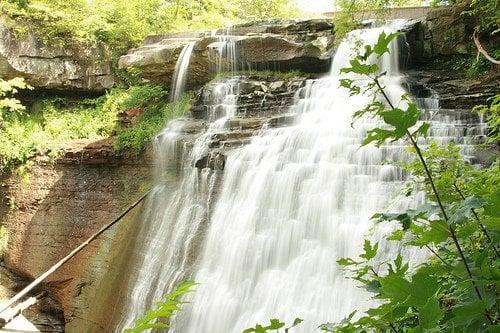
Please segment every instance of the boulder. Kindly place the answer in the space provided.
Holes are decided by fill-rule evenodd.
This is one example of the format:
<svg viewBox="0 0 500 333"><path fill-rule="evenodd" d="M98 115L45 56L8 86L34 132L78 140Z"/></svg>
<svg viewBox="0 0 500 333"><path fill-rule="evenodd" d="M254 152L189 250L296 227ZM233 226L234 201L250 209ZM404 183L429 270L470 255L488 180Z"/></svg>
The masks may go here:
<svg viewBox="0 0 500 333"><path fill-rule="evenodd" d="M25 33L16 32L16 24L4 15L0 19L0 77L6 79L17 77L23 77L32 87L50 90L67 91L101 92L113 86L115 81L111 68L111 58L108 48L102 44L89 43L72 41L57 42L45 40L37 35L36 29L30 29Z"/></svg>
<svg viewBox="0 0 500 333"><path fill-rule="evenodd" d="M286 71L289 70L298 70L311 73L319 73L328 71L330 63L330 58L322 55L328 50L321 47L322 43L318 41L315 45L311 42L298 42L290 39L284 36L263 34L258 36L249 36L241 39L236 42L236 47L239 56L238 58L242 63L246 63L250 68L278 70Z"/></svg>
<svg viewBox="0 0 500 333"><path fill-rule="evenodd" d="M469 15L463 15L463 11L468 9L463 6L452 6L437 8L429 12L426 19L426 25L432 37L432 48L434 54L443 56L457 54L464 54L473 53L475 49L472 43L473 22Z"/></svg>
<svg viewBox="0 0 500 333"><path fill-rule="evenodd" d="M119 68L135 68L140 70L141 76L151 81L158 82L165 81L166 79L167 73L173 74L175 67L177 58L188 41L187 40L174 43L164 44L163 42L143 46L136 49L132 49L128 54L121 57L119 61Z"/></svg>

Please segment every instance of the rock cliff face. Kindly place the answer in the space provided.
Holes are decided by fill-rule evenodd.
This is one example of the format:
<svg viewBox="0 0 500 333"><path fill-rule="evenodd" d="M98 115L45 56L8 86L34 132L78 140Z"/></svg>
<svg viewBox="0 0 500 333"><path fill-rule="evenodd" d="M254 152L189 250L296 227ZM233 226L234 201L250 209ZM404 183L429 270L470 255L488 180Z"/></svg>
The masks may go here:
<svg viewBox="0 0 500 333"><path fill-rule="evenodd" d="M15 77L23 77L31 85L36 88L68 92L85 92L98 93L113 86L114 80L111 70L111 64L109 51L105 45L73 42L68 42L66 46L60 42L40 39L34 29L22 34L16 31L16 23L5 16L0 16L0 77L7 79Z"/></svg>
<svg viewBox="0 0 500 333"><path fill-rule="evenodd" d="M104 225L111 221L148 187L151 167L147 156L122 158L113 154L108 139L101 142L83 141L68 144L66 155L54 165L39 162L32 168L29 183L23 183L13 176L2 179L2 200L0 208L0 219L10 232L8 246L4 260L9 270L27 279L18 283L18 287L38 276ZM121 279L119 268L126 252L126 247L122 249L123 240L131 237L140 208L136 208L121 224L119 228L112 228L49 278L42 288L50 293L60 304L55 307L64 310L64 319L67 332L82 332L88 331L103 332L100 325L88 316L89 309L95 309L100 303L95 301L103 294L96 295L99 286L104 283L103 274L109 274L106 283L112 284L114 279ZM41 312L54 312L54 306L44 305Z"/></svg>
<svg viewBox="0 0 500 333"><path fill-rule="evenodd" d="M477 104L484 104L487 99L497 94L499 90L500 73L497 69L487 75L476 78L466 78L463 72L457 70L454 60L474 57L478 53L472 39L475 23L474 17L461 14L467 8L456 6L432 9L428 14L426 18L410 21L403 30L406 38L409 54L406 71L411 81L418 85L425 86L433 90L440 98L440 107L450 109L470 109ZM496 44L494 39L491 44Z"/></svg>
<svg viewBox="0 0 500 333"><path fill-rule="evenodd" d="M476 18L462 13L468 9L462 6L448 6L434 9L428 12L427 17L410 21L403 30L405 34L410 49L411 61L412 65L426 65L430 60L437 59L448 59L452 56L476 55L477 51L474 45L472 37L476 23ZM498 43L498 37L491 37L496 39L493 44Z"/></svg>
<svg viewBox="0 0 500 333"><path fill-rule="evenodd" d="M235 49L236 69L266 69L283 71L296 70L312 73L319 73L328 71L330 61L328 52L333 46L333 26L329 20L307 20L303 21L265 21L239 25L234 26L228 29L215 32L204 32L181 34L170 34L147 37L142 47L132 50L126 55L121 57L119 64L121 68L134 68L139 70L143 78L152 82L169 84L172 79L177 59L183 47L189 42L196 41L190 64L190 68L187 84L191 87L199 86L213 78L214 73L210 71L217 61L232 62L224 50L220 49L221 41L226 38L234 42Z"/></svg>
<svg viewBox="0 0 500 333"><path fill-rule="evenodd" d="M235 102L234 116L229 120L228 129L212 134L208 139L209 152L196 162L194 166L200 169L207 168L214 170L224 170L226 157L232 150L248 143L255 134L265 125L269 127L277 127L289 125L293 122L294 117L290 112L290 108L293 104L295 95L305 84L306 77L299 77L287 79L279 79L274 77L253 75L255 76L241 76L231 79L237 87L238 93ZM216 81L206 86L199 91L197 101L191 109L191 116L194 122L202 121L203 126L199 127L200 132L206 130L207 120L220 117L218 107L213 108L203 104L203 101L208 101L218 86Z"/></svg>

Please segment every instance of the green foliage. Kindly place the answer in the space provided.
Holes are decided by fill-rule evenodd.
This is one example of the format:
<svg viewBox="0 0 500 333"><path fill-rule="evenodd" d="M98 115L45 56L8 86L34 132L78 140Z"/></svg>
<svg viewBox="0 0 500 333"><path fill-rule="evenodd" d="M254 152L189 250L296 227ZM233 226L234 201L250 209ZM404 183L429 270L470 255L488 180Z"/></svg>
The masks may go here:
<svg viewBox="0 0 500 333"><path fill-rule="evenodd" d="M122 54L128 49L138 45L146 35L174 31L208 29L218 28L252 18L292 17L297 15L297 11L290 0L257 1L253 0L231 0L224 2L213 0L187 0L183 1L173 0L131 0L127 1L115 0L29 0L17 0L0 3L0 12L6 13L16 21L18 31L25 33L30 30L46 41L53 43L57 41L64 43L70 40L76 40L92 42L101 41L109 45L115 55ZM24 28L18 27L24 23Z"/></svg>
<svg viewBox="0 0 500 333"><path fill-rule="evenodd" d="M29 2L29 0L6 0L9 2L16 5L19 8L26 8L28 6Z"/></svg>
<svg viewBox="0 0 500 333"><path fill-rule="evenodd" d="M132 87L124 95L123 99L119 97L111 103L116 103L112 108L124 110L123 109L139 108L144 111L136 120L132 127L122 128L118 128L115 144L115 148L119 151L140 151L165 125L169 120L184 115L189 109L191 105L191 96L187 95L177 102L169 103L165 102L166 92L159 87L155 86L144 86L142 87Z"/></svg>
<svg viewBox="0 0 500 333"><path fill-rule="evenodd" d="M494 34L499 32L500 22L500 2L495 0L472 0L469 2L462 2L470 7L469 9L462 14L471 16L475 19L476 23L476 29L481 32Z"/></svg>
<svg viewBox="0 0 500 333"><path fill-rule="evenodd" d="M474 110L486 116L486 120L488 124L490 131L488 137L487 144L500 144L500 95L497 95L491 99L490 105L480 105L475 107Z"/></svg>
<svg viewBox="0 0 500 333"><path fill-rule="evenodd" d="M454 56L449 59L435 61L439 67L449 67L456 71L463 73L466 78L473 79L478 78L484 75L490 71L493 67L491 63L487 59L483 57L479 57L479 59L475 56ZM491 55L496 59L500 58L500 49L491 48Z"/></svg>
<svg viewBox="0 0 500 333"><path fill-rule="evenodd" d="M41 101L32 113L12 113L5 117L5 121L0 131L0 171L5 171L26 163L31 158L37 154L55 152L62 142L73 139L97 137L110 134L114 126L115 117L102 111L99 106L102 100L86 100L78 102L60 98L54 98Z"/></svg>
<svg viewBox="0 0 500 333"><path fill-rule="evenodd" d="M190 103L189 95L176 104L169 104L166 91L163 87L154 85L143 85L133 86L127 89L114 89L104 96L94 99L75 100L63 98L52 98L46 99L36 104L30 112L17 113L10 112L6 115L3 125L0 129L0 172L11 170L24 165L34 156L43 154L52 157L57 157L62 143L76 139L108 137L116 133L115 144L117 150L140 150L163 128L167 121L182 114L188 110ZM118 113L132 109L143 111L141 115L137 117L131 127L122 128L116 124Z"/></svg>
<svg viewBox="0 0 500 333"><path fill-rule="evenodd" d="M285 0L276 0L272 1L266 0L240 0L237 2L239 10L237 15L240 17L246 17L254 19L265 19L270 17L270 15L279 18L291 18L296 17L299 13L297 8L293 5L291 1Z"/></svg>
<svg viewBox="0 0 500 333"><path fill-rule="evenodd" d="M369 131L363 144L374 142L378 147L388 141L407 139L411 144L410 153L415 154L415 161L401 165L411 175L410 185L414 192L424 191L429 203L402 213L378 213L372 218L378 223L397 221L401 227L386 237L388 241L400 242L403 247L424 247L434 255L412 270L399 254L395 259L386 259L376 264L373 260L377 254L378 245L365 240L363 253L358 259L344 258L337 262L351 273L351 278L357 280L381 302L379 306L369 310L360 318L354 321L354 313L338 324L324 324L319 328L328 332L385 332L492 332L496 330L500 319L498 298L500 271L498 246L500 221L499 162L493 163L490 167L479 170L466 164L457 145L441 147L433 141L425 150L418 145L418 136L425 136L430 125L425 123L418 125L419 112L415 105L407 100L407 108L396 108L386 94L380 80L386 73L379 73L378 67L369 63L369 56L379 57L388 51L387 46L391 39L383 33L375 46L366 46L364 55L358 55L343 72L356 74L371 80L371 85L360 87L352 80L346 79L340 84L354 94L370 94L373 98L372 102L354 115L355 119L364 116L376 117L385 123L384 129L374 128ZM489 123L498 125L498 115L493 112ZM377 99L381 94L385 98L384 104Z"/></svg>
<svg viewBox="0 0 500 333"><path fill-rule="evenodd" d="M18 99L13 97L18 93L19 90L28 89L32 89L24 80L23 78L13 78L15 79L8 80L0 79L0 126L2 123L2 121L6 112L15 112L20 113L25 110L25 108Z"/></svg>
<svg viewBox="0 0 500 333"><path fill-rule="evenodd" d="M259 324L258 324L254 327L245 329L242 333L265 333L269 331L275 331L279 332L280 329L284 328L284 333L288 333L290 329L295 327L299 325L303 320L299 318L296 318L291 326L285 327L287 325L283 322L282 322L278 319L272 319L270 320L270 324L267 326L263 326Z"/></svg>
<svg viewBox="0 0 500 333"><path fill-rule="evenodd" d="M138 333L146 331L153 328L161 328L163 329L168 328L168 324L158 321L161 320L167 320L172 317L175 312L180 311L182 306L185 302L181 301L182 297L191 292L196 285L195 281L184 281L178 285L174 291L164 296L165 300L157 303L155 309L148 310L144 316L136 320L133 328L125 329L123 333Z"/></svg>
<svg viewBox="0 0 500 333"><path fill-rule="evenodd" d="M341 40L347 33L359 27L364 19L363 15L363 11L376 11L378 19L384 19L390 7L394 7L407 6L412 4L417 5L421 5L421 1L405 0L377 0L373 1L369 0L336 0L335 4L337 11L334 17L334 27L337 40Z"/></svg>

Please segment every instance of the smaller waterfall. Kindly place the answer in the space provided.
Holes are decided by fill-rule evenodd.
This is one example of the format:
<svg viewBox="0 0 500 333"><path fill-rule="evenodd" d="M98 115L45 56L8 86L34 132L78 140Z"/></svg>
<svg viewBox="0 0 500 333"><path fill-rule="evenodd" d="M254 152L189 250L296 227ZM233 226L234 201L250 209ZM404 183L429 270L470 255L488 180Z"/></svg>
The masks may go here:
<svg viewBox="0 0 500 333"><path fill-rule="evenodd" d="M196 42L191 42L186 44L182 50L177 61L172 82L171 94L170 97L172 102L180 100L184 91L186 85L187 79L188 70L192 53Z"/></svg>
<svg viewBox="0 0 500 333"><path fill-rule="evenodd" d="M217 34L217 30L212 32L212 37L216 37L217 41L210 45L209 50L209 59L211 66L211 71L215 73L219 73L226 72L235 73L239 69L237 57L237 45L236 47L237 36L232 35L232 31L231 27L225 29L221 34Z"/></svg>

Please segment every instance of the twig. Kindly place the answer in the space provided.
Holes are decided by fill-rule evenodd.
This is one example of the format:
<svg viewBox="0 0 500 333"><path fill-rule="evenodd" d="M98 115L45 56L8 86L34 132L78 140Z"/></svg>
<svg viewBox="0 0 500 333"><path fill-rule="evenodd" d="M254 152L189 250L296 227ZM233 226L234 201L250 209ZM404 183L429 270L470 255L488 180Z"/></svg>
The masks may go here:
<svg viewBox="0 0 500 333"><path fill-rule="evenodd" d="M43 292L37 295L38 296L28 298L28 299L23 302L18 304L16 307L12 308L12 312L3 317L0 317L0 328L4 328L4 327L18 316L25 310L36 303L36 302L45 296L46 296L46 292Z"/></svg>

